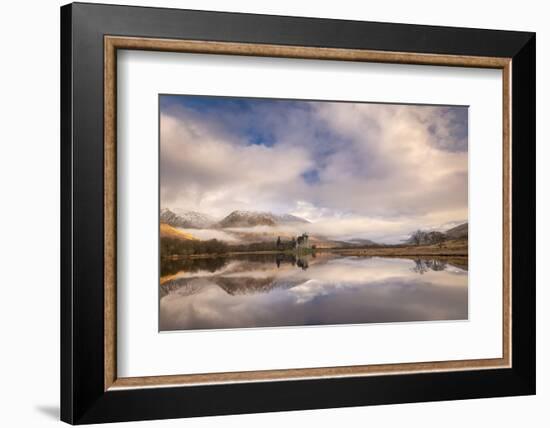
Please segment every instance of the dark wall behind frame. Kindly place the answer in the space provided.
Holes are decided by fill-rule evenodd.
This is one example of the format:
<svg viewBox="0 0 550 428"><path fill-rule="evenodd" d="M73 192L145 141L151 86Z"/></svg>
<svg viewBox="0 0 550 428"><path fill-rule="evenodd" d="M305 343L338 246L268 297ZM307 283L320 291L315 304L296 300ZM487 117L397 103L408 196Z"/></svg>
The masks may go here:
<svg viewBox="0 0 550 428"><path fill-rule="evenodd" d="M61 299L61 419L71 423L85 423L285 410L530 394L535 392L535 52L535 35L528 33L316 19L85 4L72 4L61 9L61 132L62 136L61 207ZM513 368L509 369L282 382L265 382L246 384L113 391L103 392L103 71L103 35L113 35L331 47L443 54L507 57L513 58L513 83L512 88L513 238Z"/></svg>

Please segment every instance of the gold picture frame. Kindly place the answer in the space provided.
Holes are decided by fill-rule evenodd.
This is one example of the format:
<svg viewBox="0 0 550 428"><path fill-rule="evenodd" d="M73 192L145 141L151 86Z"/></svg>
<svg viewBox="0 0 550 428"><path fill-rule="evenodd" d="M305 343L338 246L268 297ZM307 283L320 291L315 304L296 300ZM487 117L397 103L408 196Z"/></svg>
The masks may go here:
<svg viewBox="0 0 550 428"><path fill-rule="evenodd" d="M511 195L512 174L511 155L511 104L512 58L460 55L430 54L349 49L206 41L115 36L105 35L104 40L104 323L105 327L104 346L104 391L139 388L204 385L232 383L368 376L453 371L510 368L512 363L511 258L511 214L512 210ZM254 371L138 377L118 377L116 363L117 359L116 284L116 128L117 50L137 50L208 54L213 55L235 55L324 60L487 68L502 70L502 84L503 106L502 110L503 178L503 276L502 293L503 299L502 342L502 358L444 361L430 361L418 363L385 364Z"/></svg>

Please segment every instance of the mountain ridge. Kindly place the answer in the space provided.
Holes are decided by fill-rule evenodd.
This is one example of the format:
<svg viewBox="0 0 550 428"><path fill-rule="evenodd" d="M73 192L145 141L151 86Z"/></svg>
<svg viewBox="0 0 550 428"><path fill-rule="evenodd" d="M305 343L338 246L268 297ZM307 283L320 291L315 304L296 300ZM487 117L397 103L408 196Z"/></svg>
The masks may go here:
<svg viewBox="0 0 550 428"><path fill-rule="evenodd" d="M219 221L208 215L197 211L183 211L175 209L163 208L160 213L160 221L174 227L198 229L217 228L230 228L262 226L276 226L288 224L307 224L311 222L300 217L290 214L274 214L270 212L239 210L234 210Z"/></svg>
<svg viewBox="0 0 550 428"><path fill-rule="evenodd" d="M206 214L195 211L177 211L166 208L161 210L160 215L160 221L174 227L197 229L203 229L212 227L215 222L214 218Z"/></svg>
<svg viewBox="0 0 550 428"><path fill-rule="evenodd" d="M310 222L300 217L290 214L277 215L270 212L237 210L233 211L217 223L217 227L224 228L249 227L260 226L272 226L301 223L305 224Z"/></svg>

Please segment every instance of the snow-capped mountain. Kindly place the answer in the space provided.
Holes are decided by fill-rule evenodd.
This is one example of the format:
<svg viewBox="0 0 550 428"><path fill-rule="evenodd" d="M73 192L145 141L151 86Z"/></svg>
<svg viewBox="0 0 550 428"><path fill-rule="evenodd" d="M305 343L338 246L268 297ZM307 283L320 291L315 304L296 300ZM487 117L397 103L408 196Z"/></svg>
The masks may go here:
<svg viewBox="0 0 550 428"><path fill-rule="evenodd" d="M233 211L216 225L222 228L250 227L259 226L274 226L283 224L298 223L309 223L307 220L290 214L277 215L267 212L245 211Z"/></svg>
<svg viewBox="0 0 550 428"><path fill-rule="evenodd" d="M284 215L279 215L275 216L277 222L281 224L290 223L310 223L309 221L303 218L290 214L282 214Z"/></svg>
<svg viewBox="0 0 550 428"><path fill-rule="evenodd" d="M194 211L181 211L177 210L163 209L160 214L160 221L175 227L185 228L200 229L210 228L215 223L215 219L206 214Z"/></svg>

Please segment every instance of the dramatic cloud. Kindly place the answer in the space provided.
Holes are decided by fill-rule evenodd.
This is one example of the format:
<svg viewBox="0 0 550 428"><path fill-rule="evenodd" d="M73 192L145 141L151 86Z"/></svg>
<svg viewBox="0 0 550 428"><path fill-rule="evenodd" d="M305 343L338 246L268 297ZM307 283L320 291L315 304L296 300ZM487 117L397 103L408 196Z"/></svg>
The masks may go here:
<svg viewBox="0 0 550 428"><path fill-rule="evenodd" d="M312 102L183 96L162 96L161 101L161 206L205 212L221 218L236 209L295 214L311 220L313 232L332 237L360 237L395 242L416 228L435 228L467 219L468 202L467 108L356 103Z"/></svg>

